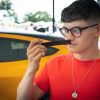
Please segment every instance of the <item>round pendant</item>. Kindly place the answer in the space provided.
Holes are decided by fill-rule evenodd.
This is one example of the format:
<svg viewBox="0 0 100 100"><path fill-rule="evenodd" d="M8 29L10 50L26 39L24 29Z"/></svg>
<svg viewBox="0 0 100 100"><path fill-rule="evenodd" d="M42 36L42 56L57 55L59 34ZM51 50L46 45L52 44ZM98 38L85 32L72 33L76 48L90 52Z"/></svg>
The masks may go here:
<svg viewBox="0 0 100 100"><path fill-rule="evenodd" d="M74 98L74 99L78 97L78 95L76 91L75 90L72 94L72 98Z"/></svg>

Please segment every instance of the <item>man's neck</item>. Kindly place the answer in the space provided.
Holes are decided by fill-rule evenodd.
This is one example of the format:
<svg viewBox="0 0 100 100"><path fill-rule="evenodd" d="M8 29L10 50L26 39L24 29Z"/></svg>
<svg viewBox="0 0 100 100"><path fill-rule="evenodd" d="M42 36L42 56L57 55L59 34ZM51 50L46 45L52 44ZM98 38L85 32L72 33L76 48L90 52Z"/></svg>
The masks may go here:
<svg viewBox="0 0 100 100"><path fill-rule="evenodd" d="M73 53L73 56L78 59L81 60L85 61L90 60L96 59L100 58L100 53L99 49L95 49L97 50L92 50L88 52L77 53Z"/></svg>

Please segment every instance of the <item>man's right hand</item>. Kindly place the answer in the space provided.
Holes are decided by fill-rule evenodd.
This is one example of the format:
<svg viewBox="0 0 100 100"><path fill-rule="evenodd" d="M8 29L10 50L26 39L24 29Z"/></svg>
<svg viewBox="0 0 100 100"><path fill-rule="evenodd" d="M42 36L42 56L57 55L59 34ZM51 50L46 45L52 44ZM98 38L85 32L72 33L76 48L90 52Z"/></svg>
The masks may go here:
<svg viewBox="0 0 100 100"><path fill-rule="evenodd" d="M27 55L29 63L29 67L31 67L33 71L37 71L39 66L39 63L41 59L41 57L45 56L45 53L47 49L45 46L41 45L41 42L43 41L39 40L35 40L31 41L31 42L28 47L27 50Z"/></svg>

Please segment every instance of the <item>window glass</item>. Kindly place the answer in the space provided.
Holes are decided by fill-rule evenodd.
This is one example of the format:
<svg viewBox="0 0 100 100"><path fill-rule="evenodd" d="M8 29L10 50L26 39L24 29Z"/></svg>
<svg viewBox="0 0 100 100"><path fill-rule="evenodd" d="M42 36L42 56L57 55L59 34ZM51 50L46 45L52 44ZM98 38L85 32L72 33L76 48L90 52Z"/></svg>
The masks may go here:
<svg viewBox="0 0 100 100"><path fill-rule="evenodd" d="M18 40L14 39L0 38L0 62L15 61L19 60L23 60L27 59L26 52L28 46L30 42L28 41ZM46 56L51 55L57 52L59 50L57 49L52 47L48 47L47 49Z"/></svg>

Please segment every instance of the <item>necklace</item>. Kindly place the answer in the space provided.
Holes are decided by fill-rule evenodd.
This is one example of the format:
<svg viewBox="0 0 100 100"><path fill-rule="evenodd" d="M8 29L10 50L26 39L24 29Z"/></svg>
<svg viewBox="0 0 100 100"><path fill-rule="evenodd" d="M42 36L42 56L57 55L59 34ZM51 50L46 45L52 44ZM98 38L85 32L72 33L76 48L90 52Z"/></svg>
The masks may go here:
<svg viewBox="0 0 100 100"><path fill-rule="evenodd" d="M78 92L77 91L78 89L87 77L90 72L94 66L96 62L96 59L95 59L86 73L83 77L80 82L77 86L76 88L75 83L74 71L73 60L73 56L72 58L72 76L73 82L74 90L72 94L72 98L75 99L78 97Z"/></svg>

